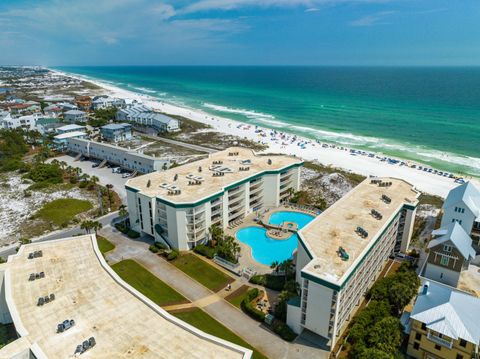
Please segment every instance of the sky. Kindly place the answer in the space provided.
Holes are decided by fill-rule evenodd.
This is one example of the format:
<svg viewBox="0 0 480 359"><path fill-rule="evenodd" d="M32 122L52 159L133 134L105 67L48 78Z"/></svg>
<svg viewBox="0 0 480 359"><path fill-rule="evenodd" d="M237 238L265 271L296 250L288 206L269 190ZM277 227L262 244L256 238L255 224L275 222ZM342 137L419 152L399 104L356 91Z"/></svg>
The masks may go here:
<svg viewBox="0 0 480 359"><path fill-rule="evenodd" d="M480 65L480 0L198 0L194 1L180 0L162 1L152 0L0 0L0 65L43 65L47 66L112 65L296 65L427 66Z"/></svg>

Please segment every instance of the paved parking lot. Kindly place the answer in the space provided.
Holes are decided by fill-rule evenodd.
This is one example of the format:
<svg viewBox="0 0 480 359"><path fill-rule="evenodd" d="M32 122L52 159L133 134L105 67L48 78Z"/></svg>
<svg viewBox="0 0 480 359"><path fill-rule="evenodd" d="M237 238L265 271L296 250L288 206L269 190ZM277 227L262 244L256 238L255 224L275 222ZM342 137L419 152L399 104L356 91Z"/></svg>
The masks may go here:
<svg viewBox="0 0 480 359"><path fill-rule="evenodd" d="M128 178L122 178L122 175L117 173L112 173L112 169L107 167L101 168L93 168L92 166L93 162L88 160L82 161L75 161L74 157L68 155L60 156L55 158L60 161L65 161L69 165L73 167L77 167L81 169L83 173L85 173L91 176L98 176L100 184L104 185L108 184L112 184L114 187L114 191L118 193L124 204L126 204L126 195L125 184Z"/></svg>

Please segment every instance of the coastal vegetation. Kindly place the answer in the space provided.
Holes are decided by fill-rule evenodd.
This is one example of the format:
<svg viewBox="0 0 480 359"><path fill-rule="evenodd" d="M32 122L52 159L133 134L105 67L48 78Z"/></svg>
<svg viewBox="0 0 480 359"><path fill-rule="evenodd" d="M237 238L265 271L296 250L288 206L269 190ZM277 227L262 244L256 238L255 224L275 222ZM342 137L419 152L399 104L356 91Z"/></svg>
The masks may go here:
<svg viewBox="0 0 480 359"><path fill-rule="evenodd" d="M104 255L109 252L115 249L115 245L107 239L105 237L98 235L96 235L97 244L101 253Z"/></svg>
<svg viewBox="0 0 480 359"><path fill-rule="evenodd" d="M20 130L8 130L2 129L0 132L0 171L3 172L14 171L23 168L24 164L22 160L23 156L28 153L29 147L26 142L24 135L24 131Z"/></svg>
<svg viewBox="0 0 480 359"><path fill-rule="evenodd" d="M65 227L73 220L75 216L89 210L93 207L90 201L71 198L66 198L62 199L58 199L47 203L33 216L43 220L51 224L53 228L58 227Z"/></svg>
<svg viewBox="0 0 480 359"><path fill-rule="evenodd" d="M126 282L158 305L162 306L185 303L189 302L186 298L169 286L134 260L126 259L112 265L112 269Z"/></svg>
<svg viewBox="0 0 480 359"><path fill-rule="evenodd" d="M403 336L399 317L404 308L412 299L416 295L420 282L416 273L409 263L403 263L395 274L389 275L377 281L368 292L367 297L370 302L365 308L361 310L353 320L353 324L348 333L347 346L349 358L392 358L397 355Z"/></svg>
<svg viewBox="0 0 480 359"><path fill-rule="evenodd" d="M194 249L195 252L208 258L211 259L217 256L226 260L231 263L238 263L238 256L241 250L240 246L233 236L225 235L223 229L217 225L212 225L209 229L210 236L210 240L207 244L203 244L197 245Z"/></svg>
<svg viewBox="0 0 480 359"><path fill-rule="evenodd" d="M319 163L320 162L304 161L304 167L323 174L331 174L336 173L340 174L346 178L347 178L350 183L355 186L356 185L363 181L366 177L362 175L331 166L324 165Z"/></svg>

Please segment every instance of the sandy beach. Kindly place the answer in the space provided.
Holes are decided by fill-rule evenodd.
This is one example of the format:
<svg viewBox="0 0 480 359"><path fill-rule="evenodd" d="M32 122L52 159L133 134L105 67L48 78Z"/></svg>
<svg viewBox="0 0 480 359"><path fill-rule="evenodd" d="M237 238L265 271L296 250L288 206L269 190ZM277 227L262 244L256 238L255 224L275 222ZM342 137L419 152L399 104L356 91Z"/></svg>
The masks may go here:
<svg viewBox="0 0 480 359"><path fill-rule="evenodd" d="M122 89L103 82L54 70L50 70L55 73L87 81L105 89L111 96L138 101L156 110L169 114L181 116L210 125L216 131L249 139L267 145L266 153L279 153L297 156L305 160L313 161L315 160L325 165L329 165L367 176L388 176L402 179L412 184L419 190L426 193L443 197L447 195L448 191L458 185L454 179L435 173L435 170L428 166L399 159L394 159L370 152L354 151L348 148L316 141L276 130L246 124L223 117L213 116L200 110L180 107L149 96ZM471 180L480 186L480 182L476 179L465 178L465 180ZM422 169L427 166L427 171Z"/></svg>

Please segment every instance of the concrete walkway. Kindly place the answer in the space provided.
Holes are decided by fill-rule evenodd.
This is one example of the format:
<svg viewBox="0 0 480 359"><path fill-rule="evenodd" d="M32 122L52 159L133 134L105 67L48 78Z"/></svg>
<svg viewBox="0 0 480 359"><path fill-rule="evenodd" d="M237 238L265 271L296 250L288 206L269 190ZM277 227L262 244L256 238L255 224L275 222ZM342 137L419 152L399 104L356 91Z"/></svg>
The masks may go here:
<svg viewBox="0 0 480 359"><path fill-rule="evenodd" d="M251 319L240 310L223 299L224 292L215 293L206 288L166 261L149 251L148 247L152 242L144 239L132 240L109 226L101 230L100 234L113 242L116 246L115 250L107 254L107 259L110 265L123 259L134 259L166 283L184 296L194 304L198 303L203 310L272 359L283 358L296 358L300 359L311 358L328 358L328 353L316 347L308 341L300 338L293 343L288 343L270 331L266 326ZM235 284L235 288L242 284L237 280L231 285Z"/></svg>

